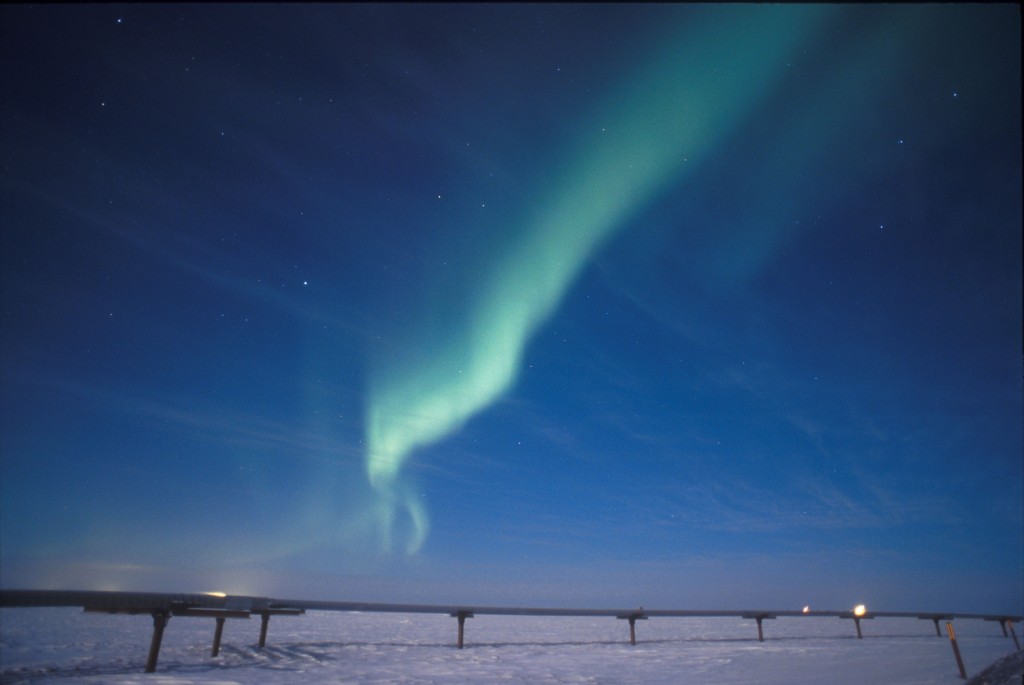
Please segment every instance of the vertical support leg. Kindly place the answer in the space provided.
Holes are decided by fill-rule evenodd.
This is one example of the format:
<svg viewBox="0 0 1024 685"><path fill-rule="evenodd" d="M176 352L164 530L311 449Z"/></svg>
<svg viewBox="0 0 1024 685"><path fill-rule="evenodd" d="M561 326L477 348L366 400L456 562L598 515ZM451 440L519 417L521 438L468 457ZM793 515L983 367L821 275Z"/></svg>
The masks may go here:
<svg viewBox="0 0 1024 685"><path fill-rule="evenodd" d="M854 617L857 634L858 639L862 639L863 637L860 624L860 617Z"/></svg>
<svg viewBox="0 0 1024 685"><path fill-rule="evenodd" d="M1015 647L1017 651L1021 651L1021 647L1014 629L1012 620L1007 622L1007 623L1014 642L1015 643Z"/></svg>
<svg viewBox="0 0 1024 685"><path fill-rule="evenodd" d="M164 631L170 616L169 610L157 610L152 612L153 624L154 628L149 652L145 669L145 673L150 673L155 672Z"/></svg>
<svg viewBox="0 0 1024 685"><path fill-rule="evenodd" d="M635 645L636 643L635 624L637 620L646 620L647 618L642 612L642 606L638 612L628 615L621 615L616 617L617 619L624 620L628 620L630 632L630 645Z"/></svg>
<svg viewBox="0 0 1024 685"><path fill-rule="evenodd" d="M954 654L959 670L960 677L966 681L967 676L963 660L960 653L956 639L955 632L951 623L947 621L946 626Z"/></svg>
<svg viewBox="0 0 1024 685"><path fill-rule="evenodd" d="M266 638L270 616L269 612L265 611L261 613L261 624L259 640L259 648L265 648Z"/></svg>
<svg viewBox="0 0 1024 685"><path fill-rule="evenodd" d="M1004 637L1009 637L1007 630L1007 627L1008 619L1004 619L1000 621L999 621L1003 634Z"/></svg>
<svg viewBox="0 0 1024 685"><path fill-rule="evenodd" d="M937 617L932 619L935 626L935 628L937 636L941 637L941 632L939 626L939 618Z"/></svg>
<svg viewBox="0 0 1024 685"><path fill-rule="evenodd" d="M761 617L756 617L757 626L758 630L758 638L759 642L764 642L763 631L763 626L762 628L763 618Z"/></svg>
<svg viewBox="0 0 1024 685"><path fill-rule="evenodd" d="M224 625L226 619L222 617L216 617L216 627L213 642L211 653L211 657L218 657Z"/></svg>
<svg viewBox="0 0 1024 685"><path fill-rule="evenodd" d="M473 618L474 616L472 612L466 611L459 611L450 615L457 618L458 626L457 644L456 645L458 649L463 649L464 645L464 627L466 618Z"/></svg>

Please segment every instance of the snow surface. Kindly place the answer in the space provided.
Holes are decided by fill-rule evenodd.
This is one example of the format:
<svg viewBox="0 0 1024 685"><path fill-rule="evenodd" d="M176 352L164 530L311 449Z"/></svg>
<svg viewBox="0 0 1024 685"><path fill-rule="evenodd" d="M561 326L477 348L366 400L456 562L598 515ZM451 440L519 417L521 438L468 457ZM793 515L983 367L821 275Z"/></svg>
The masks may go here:
<svg viewBox="0 0 1024 685"><path fill-rule="evenodd" d="M966 685L1018 685L1024 682L1024 652L1018 651L1004 657L993 664L980 673L972 677Z"/></svg>
<svg viewBox="0 0 1024 685"><path fill-rule="evenodd" d="M152 685L282 685L296 683L503 683L645 683L785 684L824 683L831 685L933 685L962 683L947 636L937 637L932 622L913 619L875 619L861 622L865 638L858 641L852 621L819 617L765 620L765 642L758 642L755 621L732 618L654 618L636 623L638 645L628 645L628 623L610 618L483 616L466 620L466 649L455 650L456 619L438 615L312 612L304 616L271 618L266 649L258 649L259 619L227 620L219 657L210 657L215 622L208 618L173 617L167 626L156 674L142 673L153 629L150 616L85 614L77 608L0 609L0 683L104 683ZM995 622L961 619L953 623L969 676L1016 649Z"/></svg>

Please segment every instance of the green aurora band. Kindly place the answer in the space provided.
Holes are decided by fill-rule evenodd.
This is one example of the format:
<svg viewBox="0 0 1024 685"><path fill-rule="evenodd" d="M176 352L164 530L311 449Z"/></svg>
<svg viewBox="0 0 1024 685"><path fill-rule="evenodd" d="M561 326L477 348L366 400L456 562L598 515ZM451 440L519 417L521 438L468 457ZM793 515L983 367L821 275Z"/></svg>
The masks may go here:
<svg viewBox="0 0 1024 685"><path fill-rule="evenodd" d="M529 339L552 313L593 253L636 212L683 178L752 112L832 11L822 7L745 6L704 9L702 18L668 32L667 47L656 54L583 123L579 137L570 144L557 181L546 202L516 230L505 251L479 267L484 281L475 283L472 293L462 292L446 312L468 307L461 322L452 322L437 341L437 321L425 321L412 345L429 352L411 363L383 360L372 369L367 414L367 476L376 494L382 547L391 550L397 513L408 513L406 552L416 553L424 543L430 526L422 499L400 472L412 453L453 433L510 389L517 377Z"/></svg>

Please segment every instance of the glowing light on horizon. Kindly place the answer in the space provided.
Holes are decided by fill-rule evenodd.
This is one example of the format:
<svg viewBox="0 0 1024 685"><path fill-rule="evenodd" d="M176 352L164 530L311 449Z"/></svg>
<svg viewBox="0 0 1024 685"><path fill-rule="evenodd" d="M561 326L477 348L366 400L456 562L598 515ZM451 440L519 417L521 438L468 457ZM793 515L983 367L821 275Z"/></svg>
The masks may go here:
<svg viewBox="0 0 1024 685"><path fill-rule="evenodd" d="M810 612L810 608L809 606L805 606L802 610L802 613L806 613L805 614Z"/></svg>
<svg viewBox="0 0 1024 685"><path fill-rule="evenodd" d="M391 549L393 531L403 524L406 551L418 552L426 538L430 523L422 499L400 472L412 453L458 431L471 418L509 390L517 378L528 341L554 310L594 252L638 211L696 166L752 109L785 71L785 65L827 13L822 9L789 12L779 7L762 7L752 19L750 13L714 12L699 26L671 37L664 52L610 93L605 104L583 120L575 140L565 146L574 153L561 162L559 179L533 213L506 233L512 236L503 253L474 265L478 280L469 292L459 292L449 309L466 313L440 329L435 319L425 320L411 343L424 352L421 362L402 365L386 358L371 368L366 430L367 436L366 471L369 482L377 494L382 547ZM396 518L403 510L409 519Z"/></svg>
<svg viewBox="0 0 1024 685"><path fill-rule="evenodd" d="M860 617L865 615L867 611L866 606L862 604L855 606L853 610L854 615Z"/></svg>

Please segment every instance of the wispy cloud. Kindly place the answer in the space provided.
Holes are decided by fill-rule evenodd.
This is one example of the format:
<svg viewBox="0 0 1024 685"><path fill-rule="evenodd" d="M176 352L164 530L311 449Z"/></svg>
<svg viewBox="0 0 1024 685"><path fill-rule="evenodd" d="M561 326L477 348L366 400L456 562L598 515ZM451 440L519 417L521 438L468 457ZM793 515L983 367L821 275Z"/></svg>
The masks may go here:
<svg viewBox="0 0 1024 685"><path fill-rule="evenodd" d="M99 230L123 240L151 259L226 293L251 301L254 312L266 306L301 321L347 332L368 341L374 338L374 333L360 322L323 307L305 294L300 281L292 276L286 285L277 265L264 276L250 274L252 267L239 262L225 251L174 228L174 223L187 224L193 220L194 213L146 184L135 181L129 190L135 201L165 208L165 215L158 222L144 225L131 215L123 214L116 205L108 212L101 212L36 187L19 187L13 188L65 214L74 220L69 227Z"/></svg>
<svg viewBox="0 0 1024 685"><path fill-rule="evenodd" d="M159 431L185 434L196 440L210 444L241 446L288 457L337 465L357 461L362 458L362 449L357 438L342 439L318 429L307 427L307 423L301 420L291 421L267 416L254 411L242 411L232 407L220 405L206 397L164 395L157 398L151 394L135 395L129 390L79 382L53 376L41 369L24 366L5 370L5 382L33 386L104 411L130 416Z"/></svg>
<svg viewBox="0 0 1024 685"><path fill-rule="evenodd" d="M843 487L823 479L801 478L783 490L751 484L737 474L726 484L703 480L686 486L671 486L647 495L645 509L658 526L739 534L766 532L836 531L893 528L914 523L939 523L951 521L947 508L939 501L887 490L876 483L866 487L856 482L846 482ZM637 506L634 499L626 499L621 506Z"/></svg>

